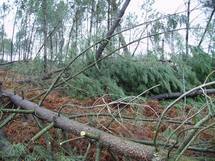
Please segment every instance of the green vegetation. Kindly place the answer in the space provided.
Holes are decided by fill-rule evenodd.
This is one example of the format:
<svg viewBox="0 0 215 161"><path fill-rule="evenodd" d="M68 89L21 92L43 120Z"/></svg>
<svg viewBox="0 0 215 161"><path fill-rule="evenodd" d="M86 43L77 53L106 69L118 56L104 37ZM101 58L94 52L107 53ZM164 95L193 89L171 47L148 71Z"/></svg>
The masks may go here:
<svg viewBox="0 0 215 161"><path fill-rule="evenodd" d="M184 86L185 84L185 90L188 90L203 83L207 77L213 70L213 58L209 55L205 53L200 49L192 49L192 56L187 57L185 61L182 61L181 56L175 56L171 62L161 62L156 55L156 53L146 56L124 57L116 56L118 57L111 57L98 64L98 66L91 68L85 72L66 83L67 93L73 97L78 98L98 97L107 94L115 98L123 97L126 95L137 95L155 85L160 84L160 86L151 90L150 95L160 94L160 93L183 92ZM27 63L21 63L14 66L12 69L21 74L28 76L40 75L42 72L42 60L36 58L33 62ZM89 61L78 61L67 71L67 75L72 75L79 71L83 65L87 65ZM213 73L207 80L208 81L214 80L215 76Z"/></svg>

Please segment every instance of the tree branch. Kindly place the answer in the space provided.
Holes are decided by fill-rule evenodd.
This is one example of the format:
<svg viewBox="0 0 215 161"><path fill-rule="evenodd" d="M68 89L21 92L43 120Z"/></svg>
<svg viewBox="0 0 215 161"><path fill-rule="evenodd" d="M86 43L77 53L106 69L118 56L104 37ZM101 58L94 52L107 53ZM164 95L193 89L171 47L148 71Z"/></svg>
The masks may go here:
<svg viewBox="0 0 215 161"><path fill-rule="evenodd" d="M97 129L93 127L88 126L73 120L71 120L66 117L61 115L62 116L57 117L55 121L55 125L53 126L60 128L69 132L71 132L76 135L80 135L81 131L84 131L88 133L97 133L101 134L99 140L102 146L115 152L128 156L132 158L144 160L152 160L154 153L154 148L129 141L125 139L115 136L114 136L103 131ZM6 91L2 91L2 95L5 96L9 97L14 104L24 109L29 110L35 110L35 115L39 118L49 122L52 122L54 117L58 116L58 114L42 107L40 107L36 104L24 99L21 97L10 92Z"/></svg>

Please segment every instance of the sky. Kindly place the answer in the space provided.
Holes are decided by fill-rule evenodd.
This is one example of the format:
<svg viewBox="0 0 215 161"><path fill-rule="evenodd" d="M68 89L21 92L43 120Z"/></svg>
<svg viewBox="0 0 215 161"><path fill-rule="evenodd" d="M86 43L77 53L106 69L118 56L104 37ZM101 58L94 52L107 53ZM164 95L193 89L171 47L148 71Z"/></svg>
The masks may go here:
<svg viewBox="0 0 215 161"><path fill-rule="evenodd" d="M186 13L187 8L186 3L188 0L154 0L155 2L152 7L154 11L155 10L164 15L177 13L183 11L185 15ZM131 0L131 1L128 7L124 16L125 17L130 13L134 14L138 16L136 20L137 24L147 21L147 20L142 19L144 18L143 12L145 12L141 7L141 6L148 1L145 0ZM207 26L206 25L206 20L207 18L203 12L199 10L195 10L191 12L191 16L190 18L191 22L191 26L196 24L200 24L203 27ZM12 37L12 32L15 14L15 6L14 8L5 19L5 31L7 35L7 39ZM139 38L139 36L144 29L139 29L141 30L136 30L132 33L125 32L124 35L126 39L127 43L131 41L129 35L132 35L133 39ZM145 39L141 41L139 46L138 47L138 52L146 51L146 39ZM196 44L199 40L198 41L198 37L192 36L192 34L191 33L189 38L190 40L189 44L192 45L196 45ZM192 0L191 3L191 9L198 7L200 7L198 1L200 0ZM0 0L0 5L2 5L4 1L5 2L9 2L13 3L13 0ZM132 50L136 48L136 44L129 45L129 49ZM185 30L183 31L179 31L182 37L185 37ZM166 45L165 46L165 51L169 52L170 48ZM208 42L204 41L203 45ZM16 30L15 28L15 32L16 34Z"/></svg>
<svg viewBox="0 0 215 161"><path fill-rule="evenodd" d="M155 4L154 4L153 8L157 9L159 11L164 14L169 14L184 10L185 10L184 0L155 0ZM131 0L131 1L128 8L127 9L126 13L128 14L129 12L131 13L135 13L136 15L140 15L141 18L141 5L143 4L144 0ZM13 9L10 14L7 17L5 21L5 30L7 34L8 37L11 37L12 35L12 29L14 18L14 16L15 14ZM3 2L10 2L10 0L0 0L0 4L1 6Z"/></svg>

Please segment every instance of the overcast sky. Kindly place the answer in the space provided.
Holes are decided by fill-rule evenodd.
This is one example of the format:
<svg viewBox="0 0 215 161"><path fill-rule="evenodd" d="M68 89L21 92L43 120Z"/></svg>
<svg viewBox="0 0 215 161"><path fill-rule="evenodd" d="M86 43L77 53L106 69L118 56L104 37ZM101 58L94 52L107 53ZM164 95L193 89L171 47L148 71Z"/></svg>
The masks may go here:
<svg viewBox="0 0 215 161"><path fill-rule="evenodd" d="M153 6L152 5L153 9L157 10L161 13L166 14L172 14L177 12L186 11L186 4L187 0L155 0L155 2ZM145 1L146 0L131 0L131 1L126 11L125 17L129 13L133 13L138 16L137 22L140 23L144 22L144 20L142 18L142 14L143 10L141 10L141 7ZM15 13L15 6L10 12L10 13L5 19L5 31L7 35L8 39L12 37L12 31ZM195 10L197 11L192 11L191 16L191 26L194 24L199 23L204 27L206 23L205 18L206 18L204 14L199 10ZM191 9L196 7L200 4L198 4L198 0L191 0ZM4 4L2 3L4 2L8 2L13 3L14 0L0 0L0 5Z"/></svg>
<svg viewBox="0 0 215 161"><path fill-rule="evenodd" d="M180 11L184 11L186 9L185 6L185 0L155 0L154 9L156 9L162 13L167 14L169 14ZM126 13L128 14L129 12L134 13L137 15L141 15L141 5L143 4L144 0L131 0L131 1ZM7 17L5 23L5 30L7 34L8 37L11 37L12 33L12 28L14 19L14 15L13 11L15 10L12 10L10 14ZM3 2L13 2L10 0L0 0L0 4L1 6Z"/></svg>

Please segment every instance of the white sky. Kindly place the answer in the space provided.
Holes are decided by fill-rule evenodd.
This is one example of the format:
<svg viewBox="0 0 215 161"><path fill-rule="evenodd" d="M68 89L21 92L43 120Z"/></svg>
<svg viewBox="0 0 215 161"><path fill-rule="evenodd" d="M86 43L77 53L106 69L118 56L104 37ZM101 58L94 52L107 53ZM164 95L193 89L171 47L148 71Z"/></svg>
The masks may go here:
<svg viewBox="0 0 215 161"><path fill-rule="evenodd" d="M163 13L169 14L170 13L174 13L178 8L183 9L184 7L184 0L155 0L155 3L153 7L154 8ZM131 0L131 1L127 10L130 12L135 12L137 13L140 9L141 5L146 1L142 0Z"/></svg>
<svg viewBox="0 0 215 161"><path fill-rule="evenodd" d="M169 14L180 11L185 10L185 7L184 2L187 0L155 0L155 3L153 7L162 13L167 14ZM141 15L141 6L144 2L144 0L131 0L130 4L126 12L127 13L132 12L130 13L134 13L137 15ZM12 10L11 13L7 17L5 21L5 30L7 34L8 37L11 37L12 33L12 29L14 18L14 10ZM1 6L3 2L13 2L10 0L0 0L0 4Z"/></svg>

